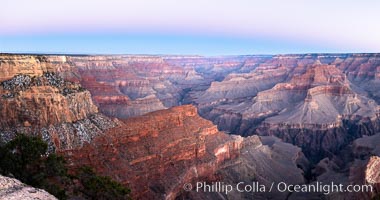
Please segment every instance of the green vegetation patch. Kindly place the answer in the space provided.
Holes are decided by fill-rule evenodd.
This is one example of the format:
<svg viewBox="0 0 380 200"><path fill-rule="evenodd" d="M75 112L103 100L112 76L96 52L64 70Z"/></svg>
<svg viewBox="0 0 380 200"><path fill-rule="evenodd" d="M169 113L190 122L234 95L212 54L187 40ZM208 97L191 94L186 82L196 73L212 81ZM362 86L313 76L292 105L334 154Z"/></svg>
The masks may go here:
<svg viewBox="0 0 380 200"><path fill-rule="evenodd" d="M97 175L93 169L87 166L82 166L77 172L70 174L67 169L65 159L61 156L54 154L47 154L48 145L39 137L34 137L19 134L16 138L0 147L0 174L7 176L13 177L31 186L43 189L60 199L76 198L78 197L86 199L130 199L130 190L121 184L111 179L110 177Z"/></svg>

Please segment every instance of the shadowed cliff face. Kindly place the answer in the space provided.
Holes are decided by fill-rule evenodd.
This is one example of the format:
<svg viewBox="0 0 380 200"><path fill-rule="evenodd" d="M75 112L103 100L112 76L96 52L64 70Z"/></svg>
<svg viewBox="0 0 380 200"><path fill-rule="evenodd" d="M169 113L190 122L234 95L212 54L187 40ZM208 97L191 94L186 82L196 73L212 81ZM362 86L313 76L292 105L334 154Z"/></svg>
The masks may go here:
<svg viewBox="0 0 380 200"><path fill-rule="evenodd" d="M209 88L192 96L199 109L200 115L216 123L219 129L244 136L253 134L268 135L274 135L303 148L306 155L312 160L318 160L324 157L336 153L346 145L362 135L372 135L380 131L379 126L379 100L376 89L379 84L380 57L376 54L366 54L364 55L321 55L299 56L295 55L283 56L276 56L260 64L248 73L229 74L223 81L211 84Z"/></svg>
<svg viewBox="0 0 380 200"><path fill-rule="evenodd" d="M352 200L363 199L374 199L374 197L379 195L379 162L380 150L379 152L380 133L372 136L365 136L355 140L352 144L347 146L334 156L329 158L327 157L321 160L312 170L314 178L310 182L312 183L317 181L326 182L331 182L340 183L344 185L354 184L366 184L372 187L372 191L367 191L347 193L334 193L328 196L332 199L348 199ZM307 196L300 194L293 194L290 199L305 199ZM313 197L318 197L315 195L308 195L309 199Z"/></svg>

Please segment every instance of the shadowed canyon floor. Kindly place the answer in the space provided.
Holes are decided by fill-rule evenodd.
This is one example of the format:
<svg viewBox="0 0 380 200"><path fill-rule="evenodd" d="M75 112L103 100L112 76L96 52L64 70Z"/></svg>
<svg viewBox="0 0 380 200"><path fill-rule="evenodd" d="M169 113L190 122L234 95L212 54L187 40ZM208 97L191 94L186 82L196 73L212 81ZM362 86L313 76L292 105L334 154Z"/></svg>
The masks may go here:
<svg viewBox="0 0 380 200"><path fill-rule="evenodd" d="M131 188L133 197L137 199L328 199L370 199L379 194L380 188L379 172L380 116L380 54L318 54L296 55L204 57L198 56L103 55L24 55L0 54L0 143L7 142L20 132L42 136L49 144L50 150L59 152L68 158L73 169L83 164L89 164L102 174L110 176ZM285 181L290 184L312 184L318 182L336 182L346 184L370 184L375 188L372 192L336 193L325 195L318 193L240 193L235 191L228 194L184 191L182 186L187 183L195 184L200 181L210 183L221 181L227 184L258 181L269 188L271 183Z"/></svg>

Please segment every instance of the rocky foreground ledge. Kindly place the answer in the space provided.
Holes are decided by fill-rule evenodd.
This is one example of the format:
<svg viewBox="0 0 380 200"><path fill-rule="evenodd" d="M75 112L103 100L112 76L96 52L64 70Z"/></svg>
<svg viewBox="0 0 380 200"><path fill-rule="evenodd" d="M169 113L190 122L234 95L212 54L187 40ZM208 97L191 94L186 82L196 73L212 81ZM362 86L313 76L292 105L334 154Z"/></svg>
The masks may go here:
<svg viewBox="0 0 380 200"><path fill-rule="evenodd" d="M56 198L47 192L43 190L35 188L32 187L22 183L19 180L3 176L0 175L0 200L57 200L57 198Z"/></svg>

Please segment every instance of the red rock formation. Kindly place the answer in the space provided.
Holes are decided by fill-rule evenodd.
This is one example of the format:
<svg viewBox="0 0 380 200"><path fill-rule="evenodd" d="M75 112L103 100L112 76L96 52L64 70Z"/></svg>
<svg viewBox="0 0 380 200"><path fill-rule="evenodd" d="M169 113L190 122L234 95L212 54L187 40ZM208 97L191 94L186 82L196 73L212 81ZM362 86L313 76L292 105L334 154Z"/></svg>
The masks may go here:
<svg viewBox="0 0 380 200"><path fill-rule="evenodd" d="M196 73L193 68L185 68L168 65L161 57L153 56L99 56L95 57L70 57L71 61L79 70L81 77L81 84L90 90L96 103L102 112L110 116L115 116L121 118L127 118L131 116L138 116L152 111L164 109L180 104L182 92L183 88L190 87L190 86L203 81L201 76ZM187 83L180 87L183 81Z"/></svg>
<svg viewBox="0 0 380 200"><path fill-rule="evenodd" d="M196 108L191 106L179 107L152 113L148 115L127 120L123 126L113 129L108 132L106 137L99 137L94 140L91 145L87 145L81 149L69 152L70 157L74 163L88 164L95 167L101 173L113 176L127 185L134 191L135 197L157 199L163 198L163 196L181 190L180 185L194 178L194 170L201 175L209 172L216 167L217 161L211 152L217 149L220 144L227 143L230 139L228 135L220 135L214 125L196 116ZM208 140L220 141L212 146L211 145L205 146ZM232 156L234 150L231 149Z"/></svg>
<svg viewBox="0 0 380 200"><path fill-rule="evenodd" d="M16 133L20 133L38 135L42 136L49 144L50 150L59 149L69 149L80 146L85 142L88 142L97 135L102 134L104 130L114 126L116 122L114 122L98 113L97 107L93 104L90 92L85 90L77 83L70 81L76 72L67 62L66 56L50 56L47 58L43 56L1 55L0 72L1 70L0 78L1 82L0 91L0 143L11 140Z"/></svg>
<svg viewBox="0 0 380 200"><path fill-rule="evenodd" d="M111 176L131 188L135 199L174 199L179 195L186 195L183 190L183 184L214 180L231 181L239 181L234 178L225 175L226 171L235 171L239 173L239 166L245 167L256 165L260 162L272 162L272 167L285 167L294 177L287 180L291 182L303 182L302 171L296 165L294 158L285 161L275 160L270 157L271 147L263 145L257 136L245 139L239 136L232 136L219 132L212 123L199 117L194 106L186 106L174 107L168 110L157 111L140 117L132 118L124 121L125 124L108 131L106 135L95 138L91 143L79 149L64 152L73 166L85 164L95 167L100 173ZM282 147L293 153L286 155L291 157L300 155L300 150L292 145ZM267 179L259 179L264 183L280 179L279 177L263 176ZM257 173L262 175L268 173L271 169L263 169L263 171L252 171L252 176ZM249 152L257 156L242 158L242 152ZM277 141L280 146L284 143ZM279 149L277 153L282 154Z"/></svg>
<svg viewBox="0 0 380 200"><path fill-rule="evenodd" d="M221 197L202 193L184 192L181 187L186 182L223 180L229 183L237 183L236 174L249 183L254 177L263 183L287 180L292 183L303 183L302 170L296 166L306 165L300 149L271 137L252 136L244 139L239 136L230 136L218 131L215 125L199 117L195 108L191 106L176 107L123 121L112 120L98 113L94 104L98 106L100 111L110 116L126 118L179 105L184 102L196 104L201 114L215 123L221 129L246 136L251 134L274 135L285 141L299 146L315 163L327 156L331 158L319 162L318 180L338 180L358 182L366 180L375 180L377 163L371 159L367 159L368 155L377 155L378 147L375 136L355 141L353 155L360 159L355 161L349 160L347 165L340 164L345 160L334 159L355 139L364 135L372 135L380 131L378 105L380 101L380 54L325 54L221 57L209 58L194 56L134 56L130 55L106 56L50 56L12 55L0 54L0 83L19 76L39 77L49 72L55 72L69 82L64 88L45 84L9 89L7 84L0 86L0 126L0 142L7 141L17 132L41 135L54 147L67 155L75 166L88 163L105 175L109 175L131 187L136 198L200 198L204 199L227 198L259 198L278 197L285 200L288 194L232 194ZM330 169L341 165L349 172L345 175ZM91 92L83 91L78 82ZM274 172L288 172L279 174Z"/></svg>
<svg viewBox="0 0 380 200"><path fill-rule="evenodd" d="M88 91L82 92L67 96L60 94L57 89L49 86L40 86L38 87L34 87L26 91L24 91L18 96L14 98L4 99L0 99L0 116L1 120L0 125L3 127L15 127L20 124L29 124L38 127L46 127L50 125L56 125L65 122L74 122L86 118L91 115L97 113L97 107L92 104L90 93Z"/></svg>

